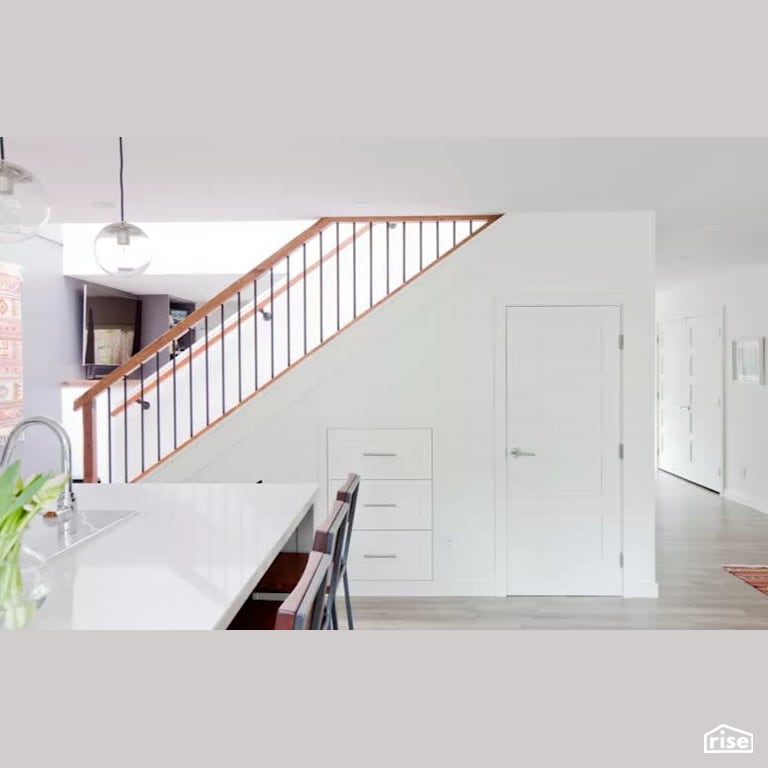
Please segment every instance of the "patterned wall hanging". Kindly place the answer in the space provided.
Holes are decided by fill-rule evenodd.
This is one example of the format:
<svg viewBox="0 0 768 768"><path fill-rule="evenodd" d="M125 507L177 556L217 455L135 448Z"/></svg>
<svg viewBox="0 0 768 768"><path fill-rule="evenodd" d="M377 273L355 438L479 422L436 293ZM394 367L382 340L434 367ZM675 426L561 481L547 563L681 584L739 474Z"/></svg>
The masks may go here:
<svg viewBox="0 0 768 768"><path fill-rule="evenodd" d="M22 361L21 268L17 265L0 262L0 441L4 442L12 429L21 419L23 414L23 368Z"/></svg>

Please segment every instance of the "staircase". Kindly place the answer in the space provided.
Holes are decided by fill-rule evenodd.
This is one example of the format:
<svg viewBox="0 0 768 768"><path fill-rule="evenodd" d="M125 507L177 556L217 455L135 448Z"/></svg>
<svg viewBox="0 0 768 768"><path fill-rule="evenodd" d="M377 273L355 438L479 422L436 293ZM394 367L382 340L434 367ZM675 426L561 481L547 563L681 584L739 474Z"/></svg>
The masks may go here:
<svg viewBox="0 0 768 768"><path fill-rule="evenodd" d="M84 437L84 482L135 482L221 421L349 327L493 223L499 215L384 218L322 218L97 383L74 403L75 410L82 410Z"/></svg>

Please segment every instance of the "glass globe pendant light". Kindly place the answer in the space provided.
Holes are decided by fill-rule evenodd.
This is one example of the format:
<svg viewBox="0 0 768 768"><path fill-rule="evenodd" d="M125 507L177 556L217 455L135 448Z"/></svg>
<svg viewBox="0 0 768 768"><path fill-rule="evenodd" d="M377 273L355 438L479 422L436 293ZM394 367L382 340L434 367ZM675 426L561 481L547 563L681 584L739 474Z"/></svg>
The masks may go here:
<svg viewBox="0 0 768 768"><path fill-rule="evenodd" d="M20 166L5 160L4 139L0 136L0 243L11 243L26 240L38 234L39 228L47 222L49 215L49 208L44 187L32 173Z"/></svg>
<svg viewBox="0 0 768 768"><path fill-rule="evenodd" d="M109 274L128 277L143 273L149 265L151 258L149 239L145 232L138 227L125 221L124 210L123 157L123 140L120 136L119 142L120 170L119 174L120 196L120 221L106 226L96 236L94 244L94 252L97 263L103 271Z"/></svg>

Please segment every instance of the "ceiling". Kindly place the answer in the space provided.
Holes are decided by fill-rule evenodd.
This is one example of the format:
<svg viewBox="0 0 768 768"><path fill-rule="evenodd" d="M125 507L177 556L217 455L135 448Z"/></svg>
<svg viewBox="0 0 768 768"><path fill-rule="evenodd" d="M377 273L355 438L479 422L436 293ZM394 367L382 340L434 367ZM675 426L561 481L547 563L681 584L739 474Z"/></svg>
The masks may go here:
<svg viewBox="0 0 768 768"><path fill-rule="evenodd" d="M657 210L660 282L675 281L695 270L768 260L768 139L598 139L521 139L517 138L427 139L294 139L262 141L239 137L175 138L125 137L126 218L138 221L199 221L300 219L331 215L466 213L553 210ZM117 138L6 138L6 157L33 170L46 184L52 204L52 220L59 222L107 222L117 218Z"/></svg>

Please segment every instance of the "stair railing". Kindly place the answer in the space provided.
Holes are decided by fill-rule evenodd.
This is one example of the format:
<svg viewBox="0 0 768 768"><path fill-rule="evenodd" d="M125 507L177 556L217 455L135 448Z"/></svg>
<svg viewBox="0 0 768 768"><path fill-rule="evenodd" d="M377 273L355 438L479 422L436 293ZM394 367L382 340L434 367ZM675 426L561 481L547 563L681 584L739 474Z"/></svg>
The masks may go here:
<svg viewBox="0 0 768 768"><path fill-rule="evenodd" d="M499 215L449 216L349 217L322 218L104 377L75 401L74 409L83 411L84 482L130 482L140 478L212 427L399 290L492 224Z"/></svg>

